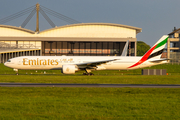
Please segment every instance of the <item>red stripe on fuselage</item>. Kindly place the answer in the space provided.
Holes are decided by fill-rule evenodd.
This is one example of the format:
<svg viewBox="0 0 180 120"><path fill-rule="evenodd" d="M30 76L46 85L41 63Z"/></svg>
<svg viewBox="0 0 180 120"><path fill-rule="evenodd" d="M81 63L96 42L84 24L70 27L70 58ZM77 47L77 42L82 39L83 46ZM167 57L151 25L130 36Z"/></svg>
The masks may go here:
<svg viewBox="0 0 180 120"><path fill-rule="evenodd" d="M141 59L142 60L140 60L136 63L133 65L127 68L131 68L141 64L146 61L154 49L155 49L157 45L156 45L150 49Z"/></svg>

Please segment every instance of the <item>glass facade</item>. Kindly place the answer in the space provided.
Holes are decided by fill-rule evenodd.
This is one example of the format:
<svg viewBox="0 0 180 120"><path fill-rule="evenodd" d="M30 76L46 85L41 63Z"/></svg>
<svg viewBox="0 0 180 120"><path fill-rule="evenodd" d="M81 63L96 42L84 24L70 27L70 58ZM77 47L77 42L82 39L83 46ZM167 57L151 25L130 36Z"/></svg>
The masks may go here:
<svg viewBox="0 0 180 120"><path fill-rule="evenodd" d="M66 41L43 41L42 44L42 55L47 56L59 56L63 55L72 56L120 56L123 50L124 46L126 42L96 42L78 41L74 42ZM135 42L130 42L129 45L128 55L130 56L134 56L135 54Z"/></svg>
<svg viewBox="0 0 180 120"><path fill-rule="evenodd" d="M36 48L41 49L41 41L0 41L0 49L4 49L9 48L7 49L12 48L12 49L15 48Z"/></svg>

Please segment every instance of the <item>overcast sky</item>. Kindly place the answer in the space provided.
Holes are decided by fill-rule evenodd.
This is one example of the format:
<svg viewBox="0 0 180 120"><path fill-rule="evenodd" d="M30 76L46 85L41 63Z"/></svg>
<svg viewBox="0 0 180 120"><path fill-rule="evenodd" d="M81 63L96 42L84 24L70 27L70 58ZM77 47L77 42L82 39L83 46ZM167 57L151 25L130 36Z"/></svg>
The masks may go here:
<svg viewBox="0 0 180 120"><path fill-rule="evenodd" d="M18 12L34 5L38 2L39 4L48 8L52 10L67 16L83 23L91 23L95 22L123 24L126 25L142 28L142 32L137 35L137 41L143 41L152 46L161 36L165 34L169 34L174 27L180 28L180 0L0 0L0 19L1 19ZM10 22L4 23L7 25L20 26L24 21L28 15L28 14L21 17ZM44 18L40 17L40 31L47 29L51 27ZM25 28L30 29L35 31L36 27L35 15L30 22L29 22ZM54 16L49 16L55 24L55 25L60 26L64 25L69 24L59 19L52 17Z"/></svg>

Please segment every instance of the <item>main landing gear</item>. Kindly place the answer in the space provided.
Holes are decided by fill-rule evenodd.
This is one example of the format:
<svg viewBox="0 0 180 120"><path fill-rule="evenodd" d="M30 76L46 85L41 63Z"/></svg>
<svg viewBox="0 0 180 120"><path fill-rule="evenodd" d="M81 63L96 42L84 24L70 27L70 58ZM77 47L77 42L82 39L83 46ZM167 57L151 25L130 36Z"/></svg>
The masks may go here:
<svg viewBox="0 0 180 120"><path fill-rule="evenodd" d="M90 69L85 69L86 72L83 73L83 75L89 75L87 76L91 75L90 76L94 75L91 71Z"/></svg>
<svg viewBox="0 0 180 120"><path fill-rule="evenodd" d="M83 75L87 75L90 76L94 75L94 74L90 72L91 73L88 73L84 72Z"/></svg>

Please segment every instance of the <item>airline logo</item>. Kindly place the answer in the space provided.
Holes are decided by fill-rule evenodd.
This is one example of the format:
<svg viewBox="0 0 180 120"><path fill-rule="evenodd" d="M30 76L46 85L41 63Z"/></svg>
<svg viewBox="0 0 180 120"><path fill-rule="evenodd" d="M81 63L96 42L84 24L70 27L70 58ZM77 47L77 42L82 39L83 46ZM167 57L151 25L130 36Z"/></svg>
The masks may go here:
<svg viewBox="0 0 180 120"><path fill-rule="evenodd" d="M23 58L23 65L58 65L60 61L61 62L70 62L74 60L72 58L68 59L62 59L64 58L60 59L39 59L41 58L33 59Z"/></svg>
<svg viewBox="0 0 180 120"><path fill-rule="evenodd" d="M155 57L162 54L162 53L164 49L164 47L161 47L167 43L168 37L167 38L160 42L156 44L142 57L138 62L133 65L127 68L132 68L137 66L141 64L147 60L151 58Z"/></svg>

